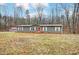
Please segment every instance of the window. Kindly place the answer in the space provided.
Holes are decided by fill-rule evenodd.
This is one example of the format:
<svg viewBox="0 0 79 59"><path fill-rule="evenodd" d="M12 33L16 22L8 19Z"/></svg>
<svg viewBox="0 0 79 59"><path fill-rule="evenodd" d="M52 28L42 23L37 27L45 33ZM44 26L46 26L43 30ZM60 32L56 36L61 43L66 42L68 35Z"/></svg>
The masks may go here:
<svg viewBox="0 0 79 59"><path fill-rule="evenodd" d="M42 31L44 31L44 27L42 27Z"/></svg>
<svg viewBox="0 0 79 59"><path fill-rule="evenodd" d="M22 27L19 27L19 30L22 31Z"/></svg>
<svg viewBox="0 0 79 59"><path fill-rule="evenodd" d="M36 27L34 27L34 31L36 31Z"/></svg>
<svg viewBox="0 0 79 59"><path fill-rule="evenodd" d="M44 31L47 31L47 27L44 27Z"/></svg>
<svg viewBox="0 0 79 59"><path fill-rule="evenodd" d="M52 27L52 31L55 32L55 27Z"/></svg>
<svg viewBox="0 0 79 59"><path fill-rule="evenodd" d="M31 32L31 28L30 26L30 30Z"/></svg>
<svg viewBox="0 0 79 59"><path fill-rule="evenodd" d="M59 27L55 27L55 31L58 32L60 32L61 28Z"/></svg>
<svg viewBox="0 0 79 59"><path fill-rule="evenodd" d="M21 27L22 32L23 31L23 27Z"/></svg>
<svg viewBox="0 0 79 59"><path fill-rule="evenodd" d="M32 31L36 31L36 27L30 27L31 32Z"/></svg>
<svg viewBox="0 0 79 59"><path fill-rule="evenodd" d="M58 29L59 33L61 29L60 28L59 26Z"/></svg>
<svg viewBox="0 0 79 59"><path fill-rule="evenodd" d="M31 27L31 30L34 31L34 27Z"/></svg>
<svg viewBox="0 0 79 59"><path fill-rule="evenodd" d="M17 27L18 32L19 31L19 27Z"/></svg>

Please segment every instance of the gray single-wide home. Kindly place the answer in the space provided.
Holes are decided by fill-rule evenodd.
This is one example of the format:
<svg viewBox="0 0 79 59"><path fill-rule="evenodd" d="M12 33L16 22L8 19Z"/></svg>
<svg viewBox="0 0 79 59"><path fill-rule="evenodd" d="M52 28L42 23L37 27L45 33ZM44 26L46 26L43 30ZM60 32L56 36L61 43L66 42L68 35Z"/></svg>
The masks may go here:
<svg viewBox="0 0 79 59"><path fill-rule="evenodd" d="M17 25L16 29L17 27L17 32L50 32L53 33L51 32L56 33L62 33L63 31L63 25L61 24L43 24L39 25Z"/></svg>

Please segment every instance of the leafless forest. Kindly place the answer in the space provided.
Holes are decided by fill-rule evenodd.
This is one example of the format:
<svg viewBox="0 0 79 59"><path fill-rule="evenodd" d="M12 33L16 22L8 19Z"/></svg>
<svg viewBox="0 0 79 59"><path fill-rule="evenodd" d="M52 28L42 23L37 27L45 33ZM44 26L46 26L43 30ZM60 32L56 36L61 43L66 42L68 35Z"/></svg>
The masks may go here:
<svg viewBox="0 0 79 59"><path fill-rule="evenodd" d="M9 12L6 10L8 10L7 6L6 6L2 4L0 4L0 31L8 31L8 29L14 26L19 25L34 24L63 24L64 32L65 34L66 32L69 33L78 34L79 32L79 3L74 3L70 5L62 3L58 3L53 5L53 3L50 4L51 8L50 7L49 12L48 14L47 12L48 16L45 15L44 9L47 8L47 7L40 3L39 3L31 10L36 12L35 16L34 14L32 17L28 8L24 10L21 6L13 7L13 11L11 12L13 12L13 16L9 15L8 16ZM1 9L3 11L4 15L1 13ZM22 16L23 12L25 15L25 17ZM62 10L63 12L65 14L62 14ZM57 8L52 8L55 7Z"/></svg>

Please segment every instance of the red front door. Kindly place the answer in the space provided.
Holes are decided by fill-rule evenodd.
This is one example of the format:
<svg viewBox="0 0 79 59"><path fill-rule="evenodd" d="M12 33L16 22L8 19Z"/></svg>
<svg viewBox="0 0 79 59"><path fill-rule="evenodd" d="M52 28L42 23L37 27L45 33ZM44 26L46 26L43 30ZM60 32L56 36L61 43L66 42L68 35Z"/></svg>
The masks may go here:
<svg viewBox="0 0 79 59"><path fill-rule="evenodd" d="M38 27L38 32L40 32L40 27Z"/></svg>

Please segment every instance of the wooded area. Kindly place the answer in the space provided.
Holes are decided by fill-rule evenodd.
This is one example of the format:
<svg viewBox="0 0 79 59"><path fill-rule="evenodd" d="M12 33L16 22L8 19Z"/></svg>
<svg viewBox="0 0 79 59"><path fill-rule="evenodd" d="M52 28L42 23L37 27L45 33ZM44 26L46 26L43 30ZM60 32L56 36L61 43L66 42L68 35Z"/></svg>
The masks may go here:
<svg viewBox="0 0 79 59"><path fill-rule="evenodd" d="M0 5L0 31L8 31L9 28L17 25L21 25L34 24L63 24L64 30L64 34L66 32L76 34L74 33L79 33L79 3L74 3L69 6L68 4L60 3L54 4L54 5L53 7L53 3L50 4L51 8L50 9L48 14L47 12L48 16L45 15L44 11L45 7L46 9L47 7L40 3L39 3L34 7L34 11L37 13L31 17L30 14L30 13L29 9L23 10L24 9L20 6L14 7L13 10L14 8L13 14L14 12L14 16L8 16L9 12L6 11L8 10L7 6L3 5ZM4 15L2 15L1 10L4 12ZM23 13L27 16L25 17L21 16L24 14ZM62 12L63 10L64 14L62 14ZM53 8L54 6L57 8ZM59 6L60 4L61 8ZM62 7L62 10L61 9Z"/></svg>

